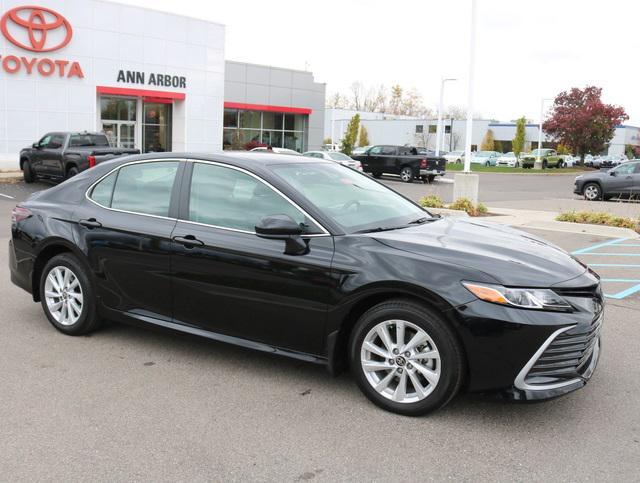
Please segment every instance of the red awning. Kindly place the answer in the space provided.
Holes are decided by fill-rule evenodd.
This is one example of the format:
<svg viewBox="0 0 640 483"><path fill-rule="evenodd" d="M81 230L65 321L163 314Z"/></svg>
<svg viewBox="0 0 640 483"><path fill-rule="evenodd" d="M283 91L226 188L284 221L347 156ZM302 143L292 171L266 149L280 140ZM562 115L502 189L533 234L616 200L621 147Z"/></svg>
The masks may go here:
<svg viewBox="0 0 640 483"><path fill-rule="evenodd" d="M160 91L144 89L138 89L117 87L101 86L97 86L96 89L99 94L115 95L141 97L152 99L148 102L162 102L169 103L174 100L183 100L186 98L186 94L182 92L178 92Z"/></svg>
<svg viewBox="0 0 640 483"><path fill-rule="evenodd" d="M224 107L230 109L251 110L260 111L277 112L299 114L311 114L312 110L308 108L292 107L278 106L268 105L252 104L232 102L228 102L224 101Z"/></svg>

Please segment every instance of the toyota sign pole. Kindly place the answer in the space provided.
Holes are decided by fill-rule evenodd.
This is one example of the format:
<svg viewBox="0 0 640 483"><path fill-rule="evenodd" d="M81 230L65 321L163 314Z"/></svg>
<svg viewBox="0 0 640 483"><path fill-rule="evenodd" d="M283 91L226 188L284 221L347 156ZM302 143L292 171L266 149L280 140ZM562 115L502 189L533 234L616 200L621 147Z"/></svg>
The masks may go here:
<svg viewBox="0 0 640 483"><path fill-rule="evenodd" d="M440 95L438 113L437 127L436 132L436 143L435 156L439 156L442 143L442 124L443 106L443 102L444 86L447 81L453 81L458 80L453 78L444 78L441 80ZM427 146L424 147L427 148Z"/></svg>

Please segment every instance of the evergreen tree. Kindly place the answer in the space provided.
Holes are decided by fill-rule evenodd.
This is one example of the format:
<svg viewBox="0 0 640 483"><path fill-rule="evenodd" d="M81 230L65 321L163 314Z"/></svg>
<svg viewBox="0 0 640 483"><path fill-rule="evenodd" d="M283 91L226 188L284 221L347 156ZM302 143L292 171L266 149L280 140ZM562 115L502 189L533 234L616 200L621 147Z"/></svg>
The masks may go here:
<svg viewBox="0 0 640 483"><path fill-rule="evenodd" d="M351 119L348 124L344 138L342 140L341 147L341 151L345 154L350 155L352 151L355 146L357 140L360 123L360 118L359 114L355 114Z"/></svg>
<svg viewBox="0 0 640 483"><path fill-rule="evenodd" d="M515 136L512 141L512 149L517 158L520 154L524 149L526 138L526 118L523 116L516 121L516 131Z"/></svg>
<svg viewBox="0 0 640 483"><path fill-rule="evenodd" d="M361 147L368 146L370 143L368 136L368 132L365 126L361 126L360 130L358 146Z"/></svg>
<svg viewBox="0 0 640 483"><path fill-rule="evenodd" d="M483 151L493 151L494 149L494 135L492 130L488 129L481 143L480 150Z"/></svg>

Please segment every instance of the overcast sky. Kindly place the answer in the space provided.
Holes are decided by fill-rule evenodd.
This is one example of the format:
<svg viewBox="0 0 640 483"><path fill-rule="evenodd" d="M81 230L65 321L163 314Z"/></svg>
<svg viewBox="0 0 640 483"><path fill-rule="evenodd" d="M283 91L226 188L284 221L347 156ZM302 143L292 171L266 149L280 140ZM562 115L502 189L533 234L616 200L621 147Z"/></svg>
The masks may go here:
<svg viewBox="0 0 640 483"><path fill-rule="evenodd" d="M269 2L252 0L225 1L189 0L119 0L125 3L193 16L226 24L226 59L235 60L313 71L316 81L327 83L327 92L346 91L355 80L367 85L400 84L408 88L415 87L423 96L426 105L435 108L438 102L440 77L457 77L458 81L447 85L445 104L466 106L470 10L471 0L423 1L395 0L273 0ZM535 120L539 117L540 99L553 97L562 90L592 84L604 88L604 101L624 106L631 119L628 124L640 125L640 103L637 60L640 49L640 36L636 34L640 3L629 0L538 0L534 3L511 0L478 0L478 27L476 54L475 110L485 117L508 121L524 115Z"/></svg>

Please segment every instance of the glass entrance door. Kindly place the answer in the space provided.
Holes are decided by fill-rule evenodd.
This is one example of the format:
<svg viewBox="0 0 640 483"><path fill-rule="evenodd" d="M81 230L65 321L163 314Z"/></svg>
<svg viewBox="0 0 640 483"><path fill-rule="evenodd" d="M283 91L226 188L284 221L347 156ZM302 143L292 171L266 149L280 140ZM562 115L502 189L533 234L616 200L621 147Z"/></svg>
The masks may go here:
<svg viewBox="0 0 640 483"><path fill-rule="evenodd" d="M172 131L172 104L161 102L149 102L145 101L143 105L143 152L162 152L171 151Z"/></svg>
<svg viewBox="0 0 640 483"><path fill-rule="evenodd" d="M132 149L136 147L135 130L135 122L111 121L102 122L102 130L107 137L111 146L121 148L128 148Z"/></svg>

